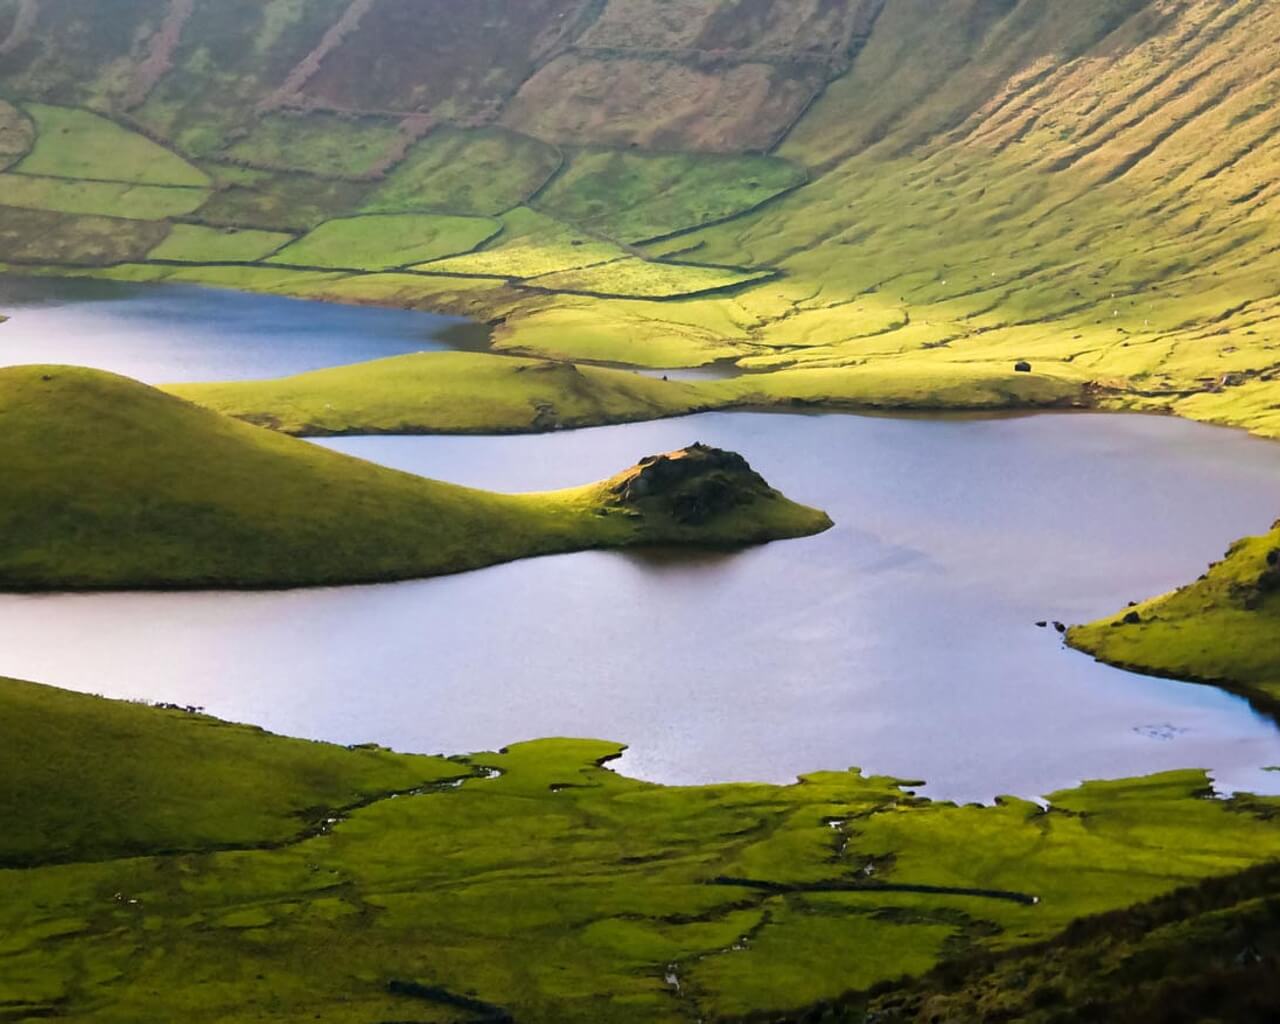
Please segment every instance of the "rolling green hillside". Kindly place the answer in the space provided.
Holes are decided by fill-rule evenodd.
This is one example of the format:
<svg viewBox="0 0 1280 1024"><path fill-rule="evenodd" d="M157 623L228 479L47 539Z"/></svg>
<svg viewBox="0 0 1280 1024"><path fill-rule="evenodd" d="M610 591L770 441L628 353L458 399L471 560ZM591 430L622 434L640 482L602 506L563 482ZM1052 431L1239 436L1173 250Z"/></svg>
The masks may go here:
<svg viewBox="0 0 1280 1024"><path fill-rule="evenodd" d="M109 771L87 780L95 795L130 806L146 795L129 839L142 850L167 845L174 828L206 820L240 794L231 822L208 835L180 833L205 853L131 857L0 872L0 1015L7 1019L240 1021L383 1021L674 1024L695 1019L814 1019L837 1001L943 965L1018 951L1055 938L1076 919L1163 897L1166 915L1257 893L1268 876L1213 884L1199 901L1169 893L1258 866L1280 854L1275 800L1207 800L1205 773L1190 771L1080 787L1049 796L1047 808L1010 798L987 807L931 803L905 792L901 781L853 772L816 772L787 787L753 784L665 787L628 779L601 767L623 749L617 743L566 739L517 744L501 752L445 761L301 744L209 720L0 681L0 729L43 708L21 743L29 756L6 761L4 806L45 825L52 848L77 851L88 824L37 806L29 794L49 783L44 749L70 780L106 758ZM471 775L460 786L433 786L334 815L323 830L256 850L253 827L236 850L232 823L263 821L265 837L289 824L289 809L344 800L346 793L449 775ZM1056 964L1032 953L1030 1000L1077 969L1065 956L1082 956L1077 938ZM1211 947L1198 969L1241 952L1236 930L1218 928L1227 948ZM245 761L279 768L268 785L242 790ZM118 739L133 736L149 758L118 758ZM1142 910L1112 926L1119 934L1142 933ZM1019 987L1001 979L1001 999L1017 1006ZM1260 918L1258 907L1240 906L1239 929ZM85 851L111 856L109 833ZM960 969L979 991L984 975ZM1148 949L1169 952L1158 934ZM205 778L190 778L194 756Z"/></svg>
<svg viewBox="0 0 1280 1024"><path fill-rule="evenodd" d="M0 461L5 467L0 515L0 589L283 586L401 579L462 571L521 557L590 548L655 543L735 545L820 532L831 524L823 513L792 503L771 489L738 456L698 447L652 459L606 482L548 494L510 496L472 490L399 473L230 419L124 378L96 371L62 367L20 367L0 370ZM653 484L648 489L632 486L637 474Z"/></svg>
<svg viewBox="0 0 1280 1024"><path fill-rule="evenodd" d="M226 724L190 709L156 708L87 696L22 682L0 679L0 744L4 750L4 770L0 783L0 812L7 824L0 838L0 869L50 863L95 861L168 852L277 844L298 840L344 808L470 774L468 766L441 758L405 756L374 748L354 749L272 736L252 727Z"/></svg>
<svg viewBox="0 0 1280 1024"><path fill-rule="evenodd" d="M929 400L935 379L1003 374L1024 358L1046 375L1091 381L1090 402L1112 408L1164 409L1275 434L1277 342L1272 336L1280 281L1273 246L1280 10L1261 0L834 0L764 5L744 0L511 0L476 6L402 0L149 0L106 15L102 4L0 2L0 154L13 184L0 195L0 229L7 263L150 280L172 277L171 255L189 265L182 279L459 312L497 323L496 345L517 353L673 367L735 357L754 370L874 368ZM338 260L320 244L361 213L423 218L398 222L394 245ZM229 248L220 234L189 231L190 226L317 234L284 250L294 269L254 270L282 246ZM441 233L441 217L496 217L497 229ZM124 217L110 246L103 243L101 217ZM173 243L159 235L175 222L186 226Z"/></svg>

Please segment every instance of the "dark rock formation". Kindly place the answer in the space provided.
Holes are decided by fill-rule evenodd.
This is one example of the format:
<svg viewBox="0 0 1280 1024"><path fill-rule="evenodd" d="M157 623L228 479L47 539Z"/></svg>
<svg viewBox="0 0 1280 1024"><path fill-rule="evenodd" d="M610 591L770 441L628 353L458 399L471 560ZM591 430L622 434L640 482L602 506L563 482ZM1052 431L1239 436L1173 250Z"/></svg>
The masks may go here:
<svg viewBox="0 0 1280 1024"><path fill-rule="evenodd" d="M697 526L740 505L762 498L773 499L779 496L741 455L696 443L684 449L643 459L636 467L617 478L610 489L621 504L641 512L647 511L664 512L683 525Z"/></svg>

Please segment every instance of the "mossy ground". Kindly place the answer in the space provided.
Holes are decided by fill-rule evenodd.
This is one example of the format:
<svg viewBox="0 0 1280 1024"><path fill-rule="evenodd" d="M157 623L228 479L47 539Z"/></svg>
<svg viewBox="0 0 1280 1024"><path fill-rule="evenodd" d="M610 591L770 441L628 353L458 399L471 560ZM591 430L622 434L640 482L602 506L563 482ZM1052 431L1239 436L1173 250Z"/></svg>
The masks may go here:
<svg viewBox="0 0 1280 1024"><path fill-rule="evenodd" d="M0 450L6 469L0 515L0 586L25 589L152 587L291 586L410 578L462 571L526 556L592 548L668 542L726 546L816 533L831 525L826 516L743 478L724 480L738 498L705 521L689 524L667 507L619 501L610 481L560 492L511 496L467 489L392 471L228 418L118 376L68 367L19 367L0 370Z"/></svg>
<svg viewBox="0 0 1280 1024"><path fill-rule="evenodd" d="M12 1020L55 1011L68 1019L113 1022L163 1016L193 1021L454 1021L510 1017L529 1022L656 1022L795 1011L927 969L940 960L1049 939L1081 915L1119 909L1205 878L1234 873L1280 854L1274 803L1205 800L1199 771L1089 786L1051 796L1049 810L1016 800L985 808L932 804L907 795L896 780L833 772L807 776L794 786L736 785L669 788L621 778L598 765L621 749L607 742L553 739L468 759L502 774L355 809L320 835L266 849L131 858L0 872L0 1005ZM80 759L84 764L116 752L117 733L93 724L114 714L166 752L190 733L206 734L219 752L256 744L262 759L314 756L331 759L339 792L353 784L342 773L361 759L394 777L459 773L456 763L299 745L196 718L0 683L0 701L45 705L82 717ZM152 791L152 822L176 804L183 820L220 795L215 784L242 771L235 759L214 755L196 791L163 782ZM237 818L261 813L271 827L314 798L314 783L285 770L260 794L246 794ZM123 759L99 784L106 796L154 778L154 765ZM22 787L39 760L22 758L5 777ZM48 727L31 742L57 741Z"/></svg>

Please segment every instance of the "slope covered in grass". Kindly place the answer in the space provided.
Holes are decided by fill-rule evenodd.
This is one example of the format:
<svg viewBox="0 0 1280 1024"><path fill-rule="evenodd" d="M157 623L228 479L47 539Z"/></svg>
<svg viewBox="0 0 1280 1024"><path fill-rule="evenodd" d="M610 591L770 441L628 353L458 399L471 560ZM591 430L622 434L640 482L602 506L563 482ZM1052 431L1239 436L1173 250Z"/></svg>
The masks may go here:
<svg viewBox="0 0 1280 1024"><path fill-rule="evenodd" d="M19 367L0 370L0 456L6 469L0 508L0 588L279 586L400 579L466 570L520 557L594 547L664 542L731 545L818 532L831 524L825 515L783 499L747 468L699 456L680 463L694 472L641 501L623 495L626 474L611 481L555 493L513 496L477 491L399 473L233 420L115 375L68 367Z"/></svg>
<svg viewBox="0 0 1280 1024"><path fill-rule="evenodd" d="M400 136L395 122L371 119L357 120L330 115L311 114L307 116L276 114L260 118L245 136L226 148L223 155L256 167L301 171L318 175L345 178L361 178L378 169L400 142Z"/></svg>
<svg viewBox="0 0 1280 1024"><path fill-rule="evenodd" d="M806 174L798 167L781 160L764 157L711 156L690 154L647 154L623 151L593 150L579 153L538 200L539 207L560 218L625 242L639 242L732 217L804 182Z"/></svg>
<svg viewBox="0 0 1280 1024"><path fill-rule="evenodd" d="M529 279L548 274L589 267L622 259L628 252L617 244L601 240L573 226L526 207L518 207L501 216L502 232L483 247L475 251L421 265L418 269L430 272Z"/></svg>
<svg viewBox="0 0 1280 1024"><path fill-rule="evenodd" d="M191 213L200 207L209 196L208 190L197 188L130 184L121 182L86 181L57 177L43 177L27 174L12 173L0 175L0 199L6 207L46 210L74 214L107 216L131 220L156 221Z"/></svg>
<svg viewBox="0 0 1280 1024"><path fill-rule="evenodd" d="M560 166L561 156L555 148L514 132L494 128L472 131L440 128L418 143L388 176L365 204L365 212L443 212L493 217L517 206L537 191Z"/></svg>
<svg viewBox="0 0 1280 1024"><path fill-rule="evenodd" d="M1069 643L1107 662L1148 673L1217 684L1245 695L1273 714L1280 713L1280 612L1280 522L1268 534L1239 541L1198 580L1173 593L1139 604L1100 622L1074 628L1068 634Z"/></svg>
<svg viewBox="0 0 1280 1024"><path fill-rule="evenodd" d="M201 187L209 183L208 176L182 158L145 137L101 116L87 111L41 104L28 104L25 109L35 122L36 140L30 153L16 168L24 174L125 182L138 184Z"/></svg>
<svg viewBox="0 0 1280 1024"><path fill-rule="evenodd" d="M186 224L175 224L163 242L148 254L148 259L198 263L235 262L252 262L269 255L290 242L294 236L285 233L231 228L217 228Z"/></svg>
<svg viewBox="0 0 1280 1024"><path fill-rule="evenodd" d="M485 218L422 214L371 214L327 221L271 258L268 262L305 266L376 271L406 266L469 251L497 233L501 226L495 221Z"/></svg>
<svg viewBox="0 0 1280 1024"><path fill-rule="evenodd" d="M690 383L658 380L631 372L548 361L470 353L420 353L311 372L284 379L169 386L169 392L216 411L291 434L310 436L349 433L460 433L525 432L644 420L689 413L710 407L714 402Z"/></svg>
<svg viewBox="0 0 1280 1024"><path fill-rule="evenodd" d="M600 766L622 749L616 743L555 739L469 758L502 774L355 809L324 834L274 849L149 858L0 872L0 1004L21 1018L57 1013L100 1020L181 1019L199 1024L235 1018L250 1003L256 1019L269 1022L331 1017L354 1020L514 1020L563 1024L655 1024L820 1012L830 1002L949 960L1048 940L1080 916L1116 910L1199 881L1241 871L1280 855L1275 801L1205 799L1205 774L1193 771L1081 787L1049 796L1048 808L1012 799L987 807L933 804L906 794L896 780L847 772L815 773L790 786L739 784L668 788L620 777ZM279 757L284 741L195 720L174 726L163 711L122 709L139 717L133 727L168 744L170 729L210 732L212 742L258 744L260 759ZM84 698L23 690L31 698L83 716L85 729L109 708ZM285 774L269 792L244 795L246 815L297 785ZM215 754L209 760L210 782L238 778L238 765ZM9 777L19 785L41 779L43 768L24 757ZM111 780L151 773L138 759L122 759ZM156 815L184 799L169 789L156 794ZM118 749L108 735L96 749ZM203 790L187 801L204 807Z"/></svg>
<svg viewBox="0 0 1280 1024"><path fill-rule="evenodd" d="M179 709L157 709L0 678L0 812L6 824L0 839L0 867L130 857L170 851L267 844L293 840L338 810L380 796L467 774L466 767L440 758L404 756L377 749L355 749L283 738Z"/></svg>

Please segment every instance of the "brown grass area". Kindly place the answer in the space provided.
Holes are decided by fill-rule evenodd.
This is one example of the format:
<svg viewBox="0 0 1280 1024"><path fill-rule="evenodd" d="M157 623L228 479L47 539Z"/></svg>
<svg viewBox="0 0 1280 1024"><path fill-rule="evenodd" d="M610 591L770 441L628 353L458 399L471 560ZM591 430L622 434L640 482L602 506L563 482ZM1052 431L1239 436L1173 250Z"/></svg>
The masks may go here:
<svg viewBox="0 0 1280 1024"><path fill-rule="evenodd" d="M590 0L504 0L483 4L458 4L452 0L377 0L354 29L346 33L311 74L303 91L308 99L334 108L425 113L441 109L453 120L483 119L492 115L549 52L561 42Z"/></svg>

